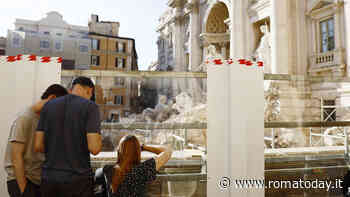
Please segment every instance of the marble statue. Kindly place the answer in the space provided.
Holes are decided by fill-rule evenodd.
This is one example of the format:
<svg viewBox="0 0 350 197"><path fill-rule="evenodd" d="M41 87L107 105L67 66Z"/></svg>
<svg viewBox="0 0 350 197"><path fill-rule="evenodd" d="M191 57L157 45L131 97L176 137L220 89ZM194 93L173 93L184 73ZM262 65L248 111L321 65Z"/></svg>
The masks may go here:
<svg viewBox="0 0 350 197"><path fill-rule="evenodd" d="M259 44L253 56L255 57L257 61L263 61L264 63L264 73L272 73L271 66L271 38L270 33L268 30L268 26L266 25L261 25L260 28L261 33L263 33L263 35L260 40ZM271 81L265 81L264 84L264 88L266 92L269 88L271 83Z"/></svg>
<svg viewBox="0 0 350 197"><path fill-rule="evenodd" d="M159 99L158 103L155 107L154 109L150 108L145 109L142 114L143 118L141 118L145 120L148 122L163 122L167 120L173 115L179 114L177 110L173 108L174 104L172 100L170 100L168 101L167 97L164 95L159 95Z"/></svg>
<svg viewBox="0 0 350 197"><path fill-rule="evenodd" d="M207 54L206 59L209 60L219 58L223 58L221 54L217 52L215 45L209 45L207 49Z"/></svg>
<svg viewBox="0 0 350 197"><path fill-rule="evenodd" d="M265 122L280 120L280 92L278 86L275 85L277 84L273 84L265 93L264 99L265 101L264 112L265 110L264 118Z"/></svg>
<svg viewBox="0 0 350 197"><path fill-rule="evenodd" d="M263 61L266 66L264 67L266 73L271 73L271 67L270 69L271 59L271 38L270 33L268 30L268 26L266 25L261 25L260 28L261 33L263 33L263 35L260 40L259 44L255 52L255 58L260 61Z"/></svg>
<svg viewBox="0 0 350 197"><path fill-rule="evenodd" d="M194 71L198 71L205 72L207 71L207 63L205 62L211 61L215 59L224 59L222 55L221 54L217 52L215 45L209 45L206 49L205 57L203 63L199 66L197 70Z"/></svg>

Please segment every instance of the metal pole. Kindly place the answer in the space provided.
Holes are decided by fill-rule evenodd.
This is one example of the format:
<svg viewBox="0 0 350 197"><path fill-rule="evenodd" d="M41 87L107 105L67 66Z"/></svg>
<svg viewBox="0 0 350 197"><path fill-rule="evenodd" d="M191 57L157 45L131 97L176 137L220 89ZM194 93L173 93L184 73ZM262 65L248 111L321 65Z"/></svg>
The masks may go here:
<svg viewBox="0 0 350 197"><path fill-rule="evenodd" d="M271 140L272 138L271 146L273 150L275 147L275 140L274 142L275 138L275 135L274 128L272 128L272 132L271 133L272 137Z"/></svg>
<svg viewBox="0 0 350 197"><path fill-rule="evenodd" d="M321 117L320 116L321 120L319 121L323 121L323 98L321 97L320 107L321 111L320 115Z"/></svg>
<svg viewBox="0 0 350 197"><path fill-rule="evenodd" d="M349 153L348 142L348 138L347 127L344 128L345 142L344 141L345 149L345 160L348 164L349 158Z"/></svg>
<svg viewBox="0 0 350 197"><path fill-rule="evenodd" d="M312 132L312 128L310 128L309 142L309 146L312 146L312 139L313 133Z"/></svg>
<svg viewBox="0 0 350 197"><path fill-rule="evenodd" d="M184 130L184 136L185 134L184 138L185 142L184 141L185 147L186 148L188 144L188 139L187 132L188 134L187 129Z"/></svg>

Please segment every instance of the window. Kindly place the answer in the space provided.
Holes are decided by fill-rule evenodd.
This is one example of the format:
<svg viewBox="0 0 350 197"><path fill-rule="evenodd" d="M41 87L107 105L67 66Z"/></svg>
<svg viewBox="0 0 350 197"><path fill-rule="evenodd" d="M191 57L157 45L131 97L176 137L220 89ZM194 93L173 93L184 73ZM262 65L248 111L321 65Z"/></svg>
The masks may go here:
<svg viewBox="0 0 350 197"><path fill-rule="evenodd" d="M91 64L97 66L101 65L100 64L100 57L99 56L91 55Z"/></svg>
<svg viewBox="0 0 350 197"><path fill-rule="evenodd" d="M125 68L126 64L126 59L122 58L115 58L115 67L118 68Z"/></svg>
<svg viewBox="0 0 350 197"><path fill-rule="evenodd" d="M125 54L126 50L126 43L123 43L122 45L123 47L123 51Z"/></svg>
<svg viewBox="0 0 350 197"><path fill-rule="evenodd" d="M62 69L69 70L74 70L75 66L75 60L73 60L63 59L62 62Z"/></svg>
<svg viewBox="0 0 350 197"><path fill-rule="evenodd" d="M88 52L88 46L84 45L80 45L80 52L84 53Z"/></svg>
<svg viewBox="0 0 350 197"><path fill-rule="evenodd" d="M92 39L92 49L95 50L100 50L100 40L94 39Z"/></svg>
<svg viewBox="0 0 350 197"><path fill-rule="evenodd" d="M320 22L321 43L321 52L325 52L334 50L335 48L335 39L334 34L335 36L334 27L334 18L331 18Z"/></svg>
<svg viewBox="0 0 350 197"><path fill-rule="evenodd" d="M126 59L122 58L122 67L125 68L126 66Z"/></svg>
<svg viewBox="0 0 350 197"><path fill-rule="evenodd" d="M123 96L115 96L114 100L114 104L119 105L123 105Z"/></svg>
<svg viewBox="0 0 350 197"><path fill-rule="evenodd" d="M119 44L120 43L116 42L116 51L119 52Z"/></svg>
<svg viewBox="0 0 350 197"><path fill-rule="evenodd" d="M55 50L60 51L62 51L63 46L62 48L62 42L60 41L56 41L55 44Z"/></svg>
<svg viewBox="0 0 350 197"><path fill-rule="evenodd" d="M62 33L56 33L57 36L62 36Z"/></svg>
<svg viewBox="0 0 350 197"><path fill-rule="evenodd" d="M18 31L19 30L20 31L24 31L24 28L23 27L19 27Z"/></svg>
<svg viewBox="0 0 350 197"><path fill-rule="evenodd" d="M323 121L336 121L336 111L335 100L323 100L323 108L322 106L323 112Z"/></svg>
<svg viewBox="0 0 350 197"><path fill-rule="evenodd" d="M118 51L121 52L125 52L124 45L125 47L124 43L118 43L119 47L118 45Z"/></svg>
<svg viewBox="0 0 350 197"><path fill-rule="evenodd" d="M118 59L120 58L115 58L115 67L118 68L119 59L118 61Z"/></svg>
<svg viewBox="0 0 350 197"><path fill-rule="evenodd" d="M114 85L119 86L124 86L124 78L117 78L117 76L114 80Z"/></svg>
<svg viewBox="0 0 350 197"><path fill-rule="evenodd" d="M43 32L44 35L50 35L50 32Z"/></svg>
<svg viewBox="0 0 350 197"><path fill-rule="evenodd" d="M18 37L14 37L13 39L13 43L12 41L14 48L20 48L20 38Z"/></svg>
<svg viewBox="0 0 350 197"><path fill-rule="evenodd" d="M40 48L46 49L50 48L50 46L49 41L45 40L41 40L40 43Z"/></svg>

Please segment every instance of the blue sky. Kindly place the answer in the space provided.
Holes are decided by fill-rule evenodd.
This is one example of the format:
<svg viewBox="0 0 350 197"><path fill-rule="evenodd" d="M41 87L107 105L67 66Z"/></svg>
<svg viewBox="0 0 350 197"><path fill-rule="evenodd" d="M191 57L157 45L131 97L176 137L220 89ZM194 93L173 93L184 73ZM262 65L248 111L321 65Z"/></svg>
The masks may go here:
<svg viewBox="0 0 350 197"><path fill-rule="evenodd" d="M4 0L1 4L0 21L1 21L0 30L0 36L6 36L7 32L7 29L14 29L14 23L16 18L19 18L33 20L38 20L46 16L46 13L50 11L57 11L63 15L63 19L70 24L87 26L91 14L95 14L99 15L100 20L111 21L120 21L120 36L136 38L136 48L138 53L140 69L144 69L153 61L157 59L157 50L156 43L158 35L156 31L159 16L166 10L167 6L166 7L167 0L58 0Z"/></svg>

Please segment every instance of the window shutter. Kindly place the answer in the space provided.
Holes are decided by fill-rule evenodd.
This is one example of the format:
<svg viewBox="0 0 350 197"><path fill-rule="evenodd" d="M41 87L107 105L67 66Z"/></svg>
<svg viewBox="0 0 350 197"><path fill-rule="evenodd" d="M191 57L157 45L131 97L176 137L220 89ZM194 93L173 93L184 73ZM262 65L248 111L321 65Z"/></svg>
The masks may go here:
<svg viewBox="0 0 350 197"><path fill-rule="evenodd" d="M126 60L127 59L123 58L123 62L122 65L124 69L126 65Z"/></svg>
<svg viewBox="0 0 350 197"><path fill-rule="evenodd" d="M126 50L126 43L123 43L123 51L125 54Z"/></svg>

